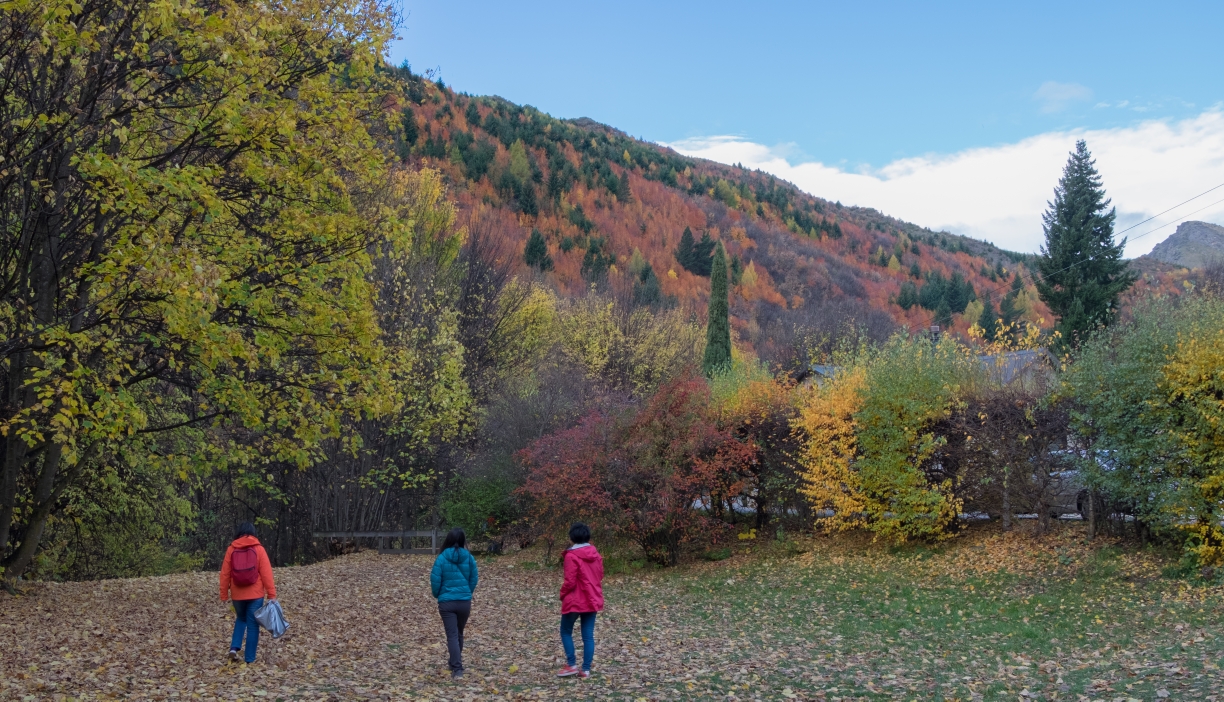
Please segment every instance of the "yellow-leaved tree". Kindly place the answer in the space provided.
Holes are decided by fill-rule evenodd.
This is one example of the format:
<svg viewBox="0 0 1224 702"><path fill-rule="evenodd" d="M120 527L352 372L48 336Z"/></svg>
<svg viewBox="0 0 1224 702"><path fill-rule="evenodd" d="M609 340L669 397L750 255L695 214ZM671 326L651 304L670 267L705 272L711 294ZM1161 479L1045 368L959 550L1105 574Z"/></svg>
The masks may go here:
<svg viewBox="0 0 1224 702"><path fill-rule="evenodd" d="M832 510L827 525L834 529L864 527L889 540L904 541L913 538L933 540L948 536L962 507L951 480L930 470L935 453L946 441L933 427L950 415L983 377L981 364L966 347L947 337L939 342L898 334L880 346L863 345L834 355L835 372L816 387L795 426L807 436L801 459L806 494L816 510Z"/></svg>
<svg viewBox="0 0 1224 702"><path fill-rule="evenodd" d="M1224 328L1211 331L1201 329L1180 339L1163 370L1162 388L1168 407L1178 415L1171 428L1184 452L1184 477L1193 480L1195 493L1188 502L1191 509L1183 513L1183 527L1193 537L1189 548L1203 564L1216 566L1224 564L1224 528L1220 525L1224 516Z"/></svg>
<svg viewBox="0 0 1224 702"><path fill-rule="evenodd" d="M0 5L0 86L0 223L0 460L0 551L7 585L27 569L60 498L87 474L113 472L120 464L153 463L183 476L194 470L241 467L258 476L261 465L305 466L318 458L322 442L339 437L344 417L385 415L405 401L392 375L398 362L380 330L371 261L383 242L404 249L415 231L389 193L397 187L373 135L384 127L389 86L377 68L395 22L388 5L360 0L299 0L289 3L112 0L85 4L56 0L24 0Z"/></svg>

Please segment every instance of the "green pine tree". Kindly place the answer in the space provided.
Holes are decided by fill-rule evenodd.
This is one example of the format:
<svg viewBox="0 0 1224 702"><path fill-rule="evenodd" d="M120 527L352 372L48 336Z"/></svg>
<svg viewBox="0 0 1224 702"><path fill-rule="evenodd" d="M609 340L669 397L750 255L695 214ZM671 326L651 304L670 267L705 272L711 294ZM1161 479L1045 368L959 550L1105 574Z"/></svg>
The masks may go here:
<svg viewBox="0 0 1224 702"><path fill-rule="evenodd" d="M738 285L741 283L743 271L743 267L742 262L738 255L733 255L731 259L730 268L730 281L732 285Z"/></svg>
<svg viewBox="0 0 1224 702"><path fill-rule="evenodd" d="M632 292L634 304L644 306L654 306L664 302L660 282L650 263L646 262L642 268L640 274L635 277Z"/></svg>
<svg viewBox="0 0 1224 702"><path fill-rule="evenodd" d="M679 243L674 253L677 263L686 270L690 269L692 262L694 246L694 240L692 232L690 228L686 226L682 235Z"/></svg>
<svg viewBox="0 0 1224 702"><path fill-rule="evenodd" d="M1132 285L1136 277L1122 256L1127 239L1114 243L1113 234L1116 212L1106 197L1101 179L1084 141L1080 140L1071 154L1055 192L1055 198L1042 218L1046 241L1037 260L1038 275L1034 276L1039 295L1059 320L1058 326L1064 345L1071 344L1096 327L1110 322L1115 314L1119 295Z"/></svg>
<svg viewBox="0 0 1224 702"><path fill-rule="evenodd" d="M982 328L984 339L988 342L992 342L996 340L999 332L998 317L994 309L992 302L988 296L983 301L983 310L977 321L978 326Z"/></svg>
<svg viewBox="0 0 1224 702"><path fill-rule="evenodd" d="M538 229L533 229L524 251L524 261L530 266L544 272L552 270L553 266L553 262L548 252L546 241Z"/></svg>
<svg viewBox="0 0 1224 702"><path fill-rule="evenodd" d="M729 319L728 280L728 268L725 252L721 244L716 244L711 269L711 294L709 304L709 315L707 329L707 342L703 359L703 370L709 378L730 367L732 358Z"/></svg>
<svg viewBox="0 0 1224 702"><path fill-rule="evenodd" d="M602 282L614 260L611 254L604 251L606 243L602 238L592 238L583 259L580 271L583 278L590 282Z"/></svg>

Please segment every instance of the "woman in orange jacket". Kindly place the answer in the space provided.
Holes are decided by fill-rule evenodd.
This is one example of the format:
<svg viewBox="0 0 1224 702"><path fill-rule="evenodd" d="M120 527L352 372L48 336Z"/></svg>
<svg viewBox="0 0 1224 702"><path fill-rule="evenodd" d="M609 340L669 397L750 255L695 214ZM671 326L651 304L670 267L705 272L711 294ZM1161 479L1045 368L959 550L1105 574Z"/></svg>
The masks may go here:
<svg viewBox="0 0 1224 702"><path fill-rule="evenodd" d="M265 550L257 538L254 525L246 521L239 526L236 534L225 555L220 574L220 597L222 602L232 599L236 617L229 655L231 661L237 661L245 637L245 662L249 664L255 661L259 635L259 627L254 614L263 604L265 595L270 600L276 599L276 591L270 562Z"/></svg>

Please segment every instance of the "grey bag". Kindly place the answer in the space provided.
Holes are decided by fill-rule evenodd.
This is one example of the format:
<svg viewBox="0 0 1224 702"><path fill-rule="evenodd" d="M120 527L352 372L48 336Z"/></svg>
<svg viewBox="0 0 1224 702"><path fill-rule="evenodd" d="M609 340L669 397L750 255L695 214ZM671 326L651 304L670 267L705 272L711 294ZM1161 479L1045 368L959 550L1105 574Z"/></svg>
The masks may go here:
<svg viewBox="0 0 1224 702"><path fill-rule="evenodd" d="M256 611L254 616L259 625L271 633L274 639L278 639L285 634L289 626L284 617L279 601L274 599L269 601Z"/></svg>

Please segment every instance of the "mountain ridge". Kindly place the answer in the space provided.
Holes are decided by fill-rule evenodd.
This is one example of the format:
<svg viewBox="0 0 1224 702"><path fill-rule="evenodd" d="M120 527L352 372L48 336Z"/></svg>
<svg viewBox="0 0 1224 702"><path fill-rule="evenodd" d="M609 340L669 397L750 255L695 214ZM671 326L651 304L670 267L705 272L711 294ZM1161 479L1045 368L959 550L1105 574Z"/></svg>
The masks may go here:
<svg viewBox="0 0 1224 702"><path fill-rule="evenodd" d="M923 329L936 321L961 334L977 321L987 295L994 310L1007 295L1019 319L1048 327L1053 317L1035 293L1029 268L1035 256L1007 251L984 241L922 227L864 207L846 206L812 195L768 173L682 155L665 146L635 139L618 129L586 117L562 120L502 98L458 93L402 68L399 76L410 84L405 104L399 105L404 129L394 145L403 161L440 169L463 211L501 218L509 245L521 253L535 231L544 242L551 269L538 273L564 295L581 295L595 283L628 290L648 266L665 299L692 308L695 315L704 315L709 281L680 264L676 251L684 232L722 242L737 271L732 289L732 327L739 340L770 361L793 360L805 339L835 337L850 323L876 338L900 328Z"/></svg>
<svg viewBox="0 0 1224 702"><path fill-rule="evenodd" d="M1145 256L1166 263L1190 269L1201 269L1214 262L1224 261L1224 227L1203 221L1187 221L1179 224L1174 233L1159 243Z"/></svg>

